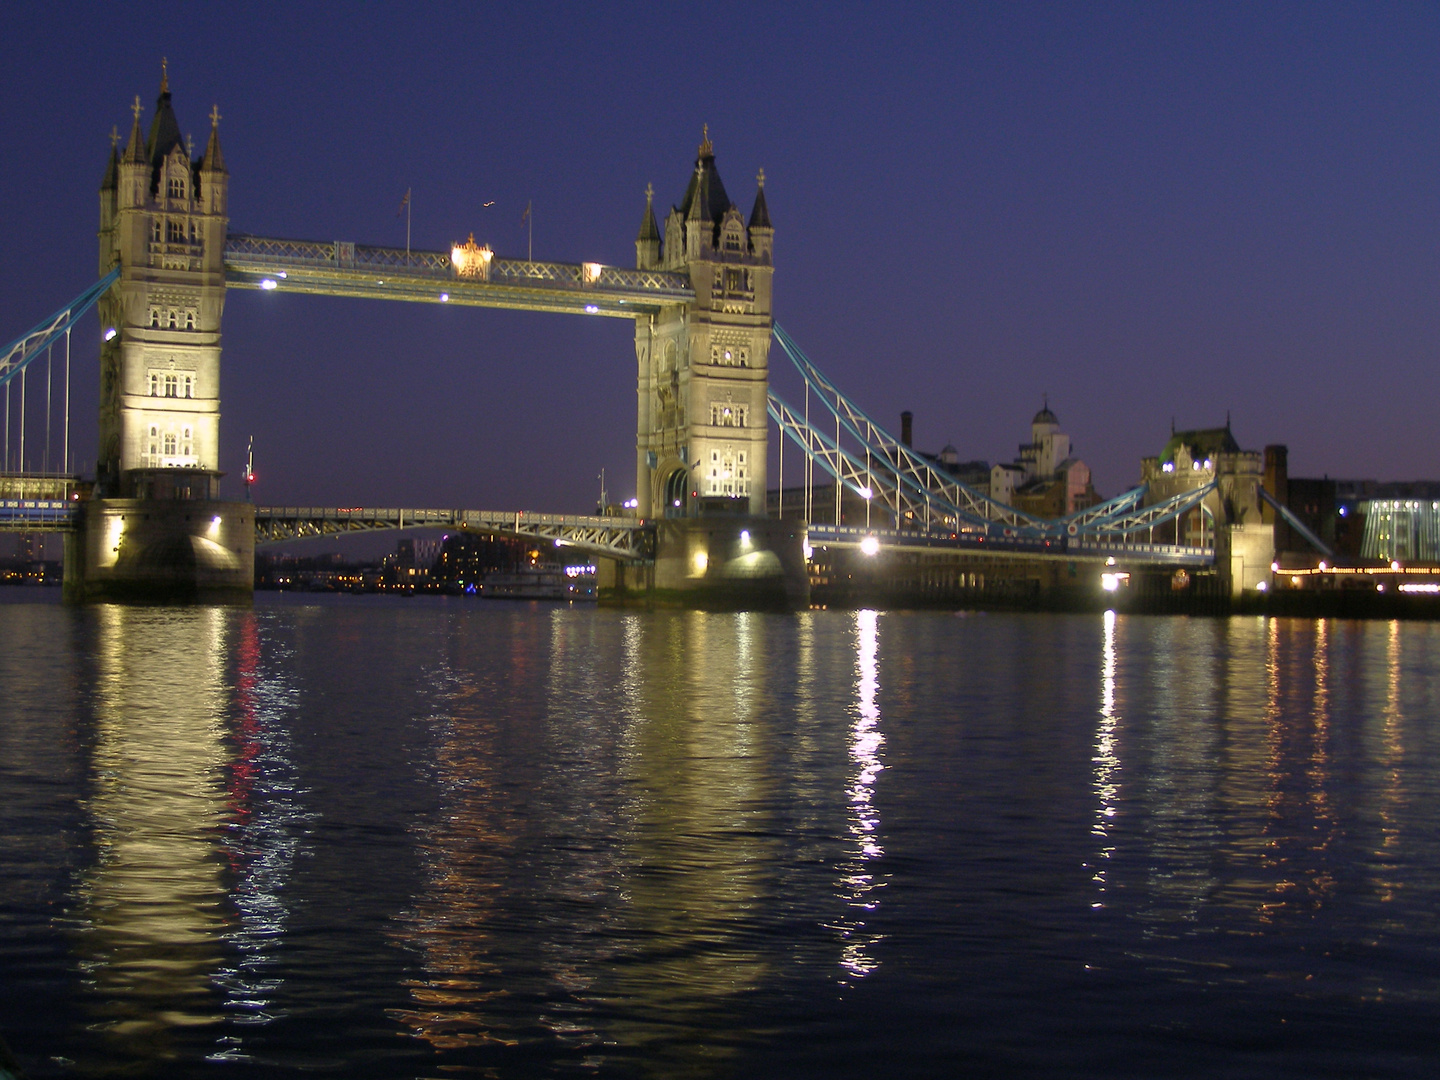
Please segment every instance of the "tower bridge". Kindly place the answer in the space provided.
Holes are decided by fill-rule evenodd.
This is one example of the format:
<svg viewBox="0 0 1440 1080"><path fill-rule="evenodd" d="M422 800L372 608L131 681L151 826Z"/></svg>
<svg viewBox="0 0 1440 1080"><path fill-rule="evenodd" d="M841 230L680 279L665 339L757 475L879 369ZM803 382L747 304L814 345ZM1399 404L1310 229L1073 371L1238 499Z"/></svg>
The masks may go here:
<svg viewBox="0 0 1440 1080"><path fill-rule="evenodd" d="M93 486L67 474L46 479L27 472L22 428L19 468L0 476L0 529L66 531L66 589L72 597L250 594L254 545L359 531L421 527L469 528L572 545L604 559L611 589L803 603L811 541L831 549L976 552L1032 559L1125 559L1137 565L1212 567L1246 578L1253 551L1233 571L1235 526L1259 503L1259 470L1246 460L1206 461L1063 519L1041 520L967 486L890 434L829 380L773 320L774 235L760 170L748 218L726 194L707 128L681 201L657 217L653 188L646 190L633 267L507 259L471 239L447 252L406 250L341 241L279 239L229 231L229 173L221 147L218 108L199 157L182 141L166 76L146 134L138 96L124 150L113 140L100 191L100 280L72 303L0 352L0 380L7 394L27 365L52 348L93 305L101 321L99 445ZM636 325L636 507L624 518L468 510L272 508L219 500L220 334L226 290L234 288L628 318ZM800 450L808 493L818 476L865 502L867 529L766 515L770 421L776 426L781 466L787 441ZM787 405L770 387L771 340L778 342L803 381L804 407Z"/></svg>

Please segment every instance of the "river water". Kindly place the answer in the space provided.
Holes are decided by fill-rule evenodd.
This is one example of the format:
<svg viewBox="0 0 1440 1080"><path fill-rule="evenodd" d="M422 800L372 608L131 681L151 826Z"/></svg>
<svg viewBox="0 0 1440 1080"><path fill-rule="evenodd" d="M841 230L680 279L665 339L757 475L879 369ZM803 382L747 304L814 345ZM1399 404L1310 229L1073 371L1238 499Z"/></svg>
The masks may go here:
<svg viewBox="0 0 1440 1080"><path fill-rule="evenodd" d="M796 615L633 612L432 598L258 598L254 609L61 606L47 593L0 596L0 1033L30 1076L267 1077L1435 1076L1440 1053L1440 625L1428 623L818 611Z"/></svg>

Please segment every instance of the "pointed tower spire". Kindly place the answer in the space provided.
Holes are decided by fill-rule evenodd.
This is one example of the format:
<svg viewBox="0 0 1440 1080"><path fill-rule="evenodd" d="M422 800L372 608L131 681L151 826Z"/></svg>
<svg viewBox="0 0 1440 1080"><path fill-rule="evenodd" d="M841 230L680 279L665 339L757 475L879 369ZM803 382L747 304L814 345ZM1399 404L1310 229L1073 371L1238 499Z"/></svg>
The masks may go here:
<svg viewBox="0 0 1440 1080"><path fill-rule="evenodd" d="M168 58L162 56L162 79L160 89L161 95L169 93L168 80Z"/></svg>
<svg viewBox="0 0 1440 1080"><path fill-rule="evenodd" d="M218 134L218 124L221 118L217 105L213 106L209 115L212 123L211 131L204 155L201 161L201 168L204 172L213 173L227 173L220 146Z"/></svg>
<svg viewBox="0 0 1440 1080"><path fill-rule="evenodd" d="M140 126L140 117L143 110L138 94L134 100L132 108L134 118L130 135L123 160L128 163L141 164L145 162L144 146Z"/></svg>
<svg viewBox="0 0 1440 1080"><path fill-rule="evenodd" d="M647 184L646 193L646 204L641 226L636 241L637 269L652 269L659 266L661 239L653 209L653 184Z"/></svg>
<svg viewBox="0 0 1440 1080"><path fill-rule="evenodd" d="M762 167L757 173L757 193L748 224L749 229L761 228L770 229L772 226L764 193L765 183L765 174Z"/></svg>
<svg viewBox="0 0 1440 1080"><path fill-rule="evenodd" d="M118 128L113 127L110 136L110 154L101 187L102 191L114 190L118 184L118 170L119 162L118 145L119 139Z"/></svg>

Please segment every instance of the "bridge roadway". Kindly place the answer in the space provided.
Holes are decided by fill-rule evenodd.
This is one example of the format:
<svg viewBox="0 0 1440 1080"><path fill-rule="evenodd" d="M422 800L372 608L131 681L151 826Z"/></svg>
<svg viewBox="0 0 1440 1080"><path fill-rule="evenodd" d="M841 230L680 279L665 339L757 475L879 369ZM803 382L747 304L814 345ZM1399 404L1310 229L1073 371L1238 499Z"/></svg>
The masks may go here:
<svg viewBox="0 0 1440 1080"><path fill-rule="evenodd" d="M664 306L694 301L694 292L687 274L623 268L593 263L570 264L490 257L477 276L461 276L449 252L411 251L341 242L311 242L232 234L227 237L224 259L227 286L312 294L478 306L630 318L659 312Z"/></svg>
<svg viewBox="0 0 1440 1080"><path fill-rule="evenodd" d="M810 547L860 548L868 538L873 538L881 550L914 552L961 551L998 557L1022 558L1039 556L1055 559L1101 562L1113 559L1134 563L1183 567L1205 567L1214 563L1213 548L1125 541L1119 538L1095 537L1032 538L1020 536L997 538L976 534L956 533L936 534L811 523L806 531Z"/></svg>
<svg viewBox="0 0 1440 1080"><path fill-rule="evenodd" d="M301 539L394 529L439 528L499 534L542 540L629 562L645 561L653 557L653 526L639 518L544 514L531 512L431 509L320 508L255 507L256 546Z"/></svg>
<svg viewBox="0 0 1440 1080"><path fill-rule="evenodd" d="M637 518L453 509L267 507L255 507L256 546L320 537L412 528L440 528L499 534L544 541L627 562L648 562L654 555L654 524ZM1214 549L1095 538L1041 539L1014 537L1000 539L968 534L933 534L812 523L807 530L811 547L859 548L869 538L878 543L881 549L911 552L961 551L1011 558L1040 557L1102 562L1109 558L1154 565L1201 567L1214 563ZM75 493L52 493L60 497L8 498L0 491L0 532L66 532L75 530L81 504Z"/></svg>

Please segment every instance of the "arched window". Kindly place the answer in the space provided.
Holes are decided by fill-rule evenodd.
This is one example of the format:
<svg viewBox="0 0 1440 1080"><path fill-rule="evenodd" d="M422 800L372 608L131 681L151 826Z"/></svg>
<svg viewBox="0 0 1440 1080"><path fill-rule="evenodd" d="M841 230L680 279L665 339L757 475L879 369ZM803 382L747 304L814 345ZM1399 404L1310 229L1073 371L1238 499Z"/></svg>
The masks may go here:
<svg viewBox="0 0 1440 1080"><path fill-rule="evenodd" d="M175 433L173 432L166 432L163 439L164 453L165 457L171 457L175 455L177 450L177 441Z"/></svg>
<svg viewBox="0 0 1440 1080"><path fill-rule="evenodd" d="M193 429L189 426L185 426L182 430L182 437L181 454L186 457L193 457Z"/></svg>
<svg viewBox="0 0 1440 1080"><path fill-rule="evenodd" d="M148 447L147 452L153 464L155 458L159 456L160 448L158 426L151 425L149 429Z"/></svg>

